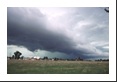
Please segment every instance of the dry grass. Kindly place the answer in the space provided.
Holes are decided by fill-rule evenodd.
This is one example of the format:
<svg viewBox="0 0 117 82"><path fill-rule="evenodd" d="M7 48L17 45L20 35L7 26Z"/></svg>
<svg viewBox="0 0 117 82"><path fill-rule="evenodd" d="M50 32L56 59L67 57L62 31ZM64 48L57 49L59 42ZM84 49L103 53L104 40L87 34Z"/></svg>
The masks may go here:
<svg viewBox="0 0 117 82"><path fill-rule="evenodd" d="M109 74L109 63L108 61L104 62L94 61L59 61L43 60L7 60L7 73L10 74Z"/></svg>

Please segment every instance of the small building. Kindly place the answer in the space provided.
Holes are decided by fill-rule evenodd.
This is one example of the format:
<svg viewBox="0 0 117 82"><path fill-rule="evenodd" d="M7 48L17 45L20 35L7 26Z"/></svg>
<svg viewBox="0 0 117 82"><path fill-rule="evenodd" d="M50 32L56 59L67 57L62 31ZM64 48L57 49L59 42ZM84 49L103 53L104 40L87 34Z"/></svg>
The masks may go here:
<svg viewBox="0 0 117 82"><path fill-rule="evenodd" d="M35 56L31 59L39 60L41 58L39 56Z"/></svg>

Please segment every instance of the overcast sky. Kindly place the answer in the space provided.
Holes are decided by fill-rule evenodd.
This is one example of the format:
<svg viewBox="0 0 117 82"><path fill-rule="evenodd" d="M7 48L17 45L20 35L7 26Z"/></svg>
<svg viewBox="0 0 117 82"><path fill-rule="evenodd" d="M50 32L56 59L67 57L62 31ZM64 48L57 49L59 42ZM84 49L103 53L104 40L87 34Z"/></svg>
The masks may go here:
<svg viewBox="0 0 117 82"><path fill-rule="evenodd" d="M76 58L80 57L84 59L101 58L109 58L109 13L105 12L103 7L38 7L40 8L34 7L8 7L7 10L7 55L10 56L17 50L21 52L23 56L28 57L34 56L38 56L42 57L47 56L51 58L53 57L66 58Z"/></svg>

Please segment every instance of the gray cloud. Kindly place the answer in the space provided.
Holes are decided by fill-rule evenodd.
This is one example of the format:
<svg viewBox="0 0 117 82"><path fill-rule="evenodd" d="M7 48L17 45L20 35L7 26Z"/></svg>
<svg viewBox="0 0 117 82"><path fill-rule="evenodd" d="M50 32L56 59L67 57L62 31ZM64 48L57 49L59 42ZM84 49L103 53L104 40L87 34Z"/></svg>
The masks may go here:
<svg viewBox="0 0 117 82"><path fill-rule="evenodd" d="M44 13L44 12L40 10L43 10L47 8L9 8L11 7L7 8L7 44L10 45L21 45L27 47L29 50L34 51L38 49L45 50L52 52L56 52L55 51L64 53L74 56L72 57L76 57L80 56L84 58L91 57L96 57L96 53L97 54L99 54L99 53L103 55L103 51L107 51L103 49L102 50L102 45L100 48L94 45L90 45L91 42L100 41L104 41L108 42L108 17L104 14L108 14L104 12L104 11L97 8L58 8L58 11L56 10L57 13L53 13L56 8L52 11L53 10ZM95 55L85 55L87 54L95 54ZM91 10L95 12L90 13ZM89 20L93 20L93 22L91 21L87 21ZM100 17L104 16L103 17L103 18ZM102 12L101 14L99 13Z"/></svg>

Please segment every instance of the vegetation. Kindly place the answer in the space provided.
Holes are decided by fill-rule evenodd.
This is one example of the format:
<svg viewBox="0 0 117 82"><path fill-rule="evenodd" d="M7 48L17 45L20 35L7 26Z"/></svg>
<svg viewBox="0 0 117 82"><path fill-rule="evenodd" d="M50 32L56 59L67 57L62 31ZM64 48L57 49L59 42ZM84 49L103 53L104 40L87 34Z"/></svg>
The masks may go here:
<svg viewBox="0 0 117 82"><path fill-rule="evenodd" d="M7 60L7 73L10 74L109 74L109 61L65 61L59 60L59 61L43 60L17 60L13 59L11 60Z"/></svg>
<svg viewBox="0 0 117 82"><path fill-rule="evenodd" d="M23 59L25 57L20 55L22 55L22 53L18 51L14 52L14 55L11 56L13 57L7 57L7 59Z"/></svg>

